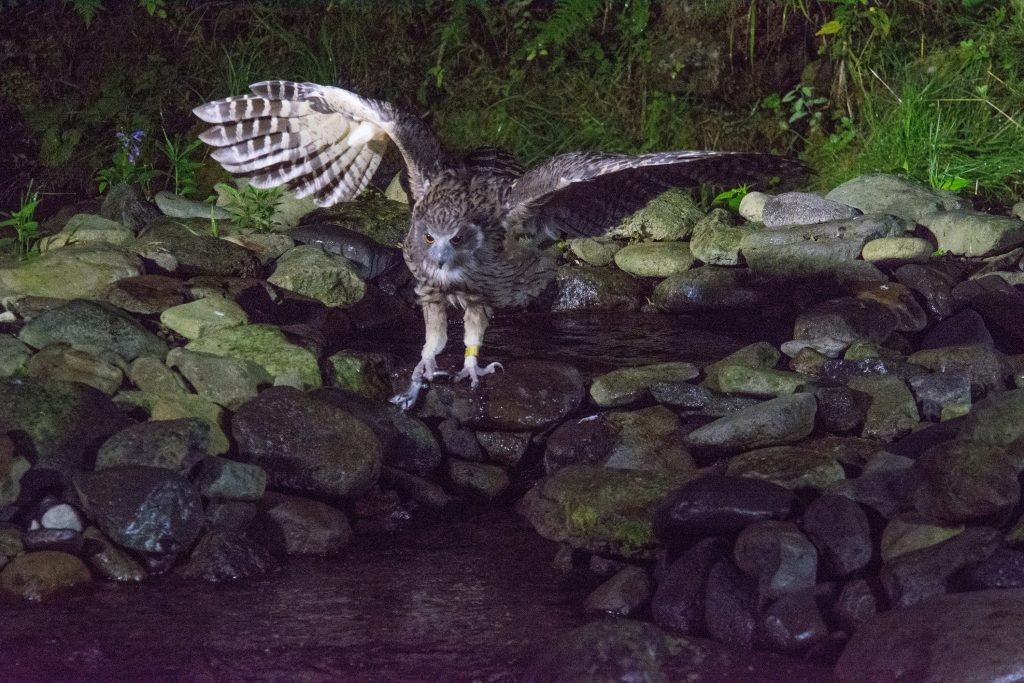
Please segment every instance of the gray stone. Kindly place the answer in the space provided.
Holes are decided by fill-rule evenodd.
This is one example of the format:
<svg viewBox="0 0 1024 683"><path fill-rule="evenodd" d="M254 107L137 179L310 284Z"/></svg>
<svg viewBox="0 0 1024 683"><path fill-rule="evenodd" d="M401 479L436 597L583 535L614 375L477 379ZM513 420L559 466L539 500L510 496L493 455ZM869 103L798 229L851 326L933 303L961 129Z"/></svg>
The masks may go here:
<svg viewBox="0 0 1024 683"><path fill-rule="evenodd" d="M110 284L103 292L102 298L117 307L130 313L146 315L158 314L170 307L184 303L186 299L185 287L181 280L165 275L145 274L140 276L122 278Z"/></svg>
<svg viewBox="0 0 1024 683"><path fill-rule="evenodd" d="M86 565L77 556L64 552L48 550L24 553L15 558L0 571L0 592L31 602L40 602L62 592L91 582L91 575Z"/></svg>
<svg viewBox="0 0 1024 683"><path fill-rule="evenodd" d="M887 281L876 283L858 283L856 287L856 297L863 300L873 301L887 308L896 318L895 331L908 332L918 332L925 329L928 321L925 311L921 308L911 290L902 284Z"/></svg>
<svg viewBox="0 0 1024 683"><path fill-rule="evenodd" d="M0 287L14 294L65 299L74 299L80 297L100 297L110 284L121 279L140 275L143 271L143 265L140 259L119 248L97 244L71 246L43 253L39 257L11 264L7 267L0 267ZM60 277L54 277L54 273L60 273Z"/></svg>
<svg viewBox="0 0 1024 683"><path fill-rule="evenodd" d="M151 356L163 358L167 351L167 344L128 315L106 303L82 299L77 299L39 315L22 328L19 337L23 342L37 349L59 342L65 342L77 349L98 354L102 357L110 352L129 362L140 356Z"/></svg>
<svg viewBox="0 0 1024 683"><path fill-rule="evenodd" d="M118 548L95 527L88 527L84 533L84 541L83 554L92 571L100 577L107 580L126 583L143 581L147 575L145 569L127 553Z"/></svg>
<svg viewBox="0 0 1024 683"><path fill-rule="evenodd" d="M743 260L739 250L744 236L757 229L750 226L734 226L728 213L720 209L714 209L694 227L690 243L691 252L693 256L706 264L720 266L738 266Z"/></svg>
<svg viewBox="0 0 1024 683"><path fill-rule="evenodd" d="M792 514L797 499L792 491L764 480L742 477L725 477L712 475L694 479L673 490L658 506L654 519L655 530L659 538L668 543L683 543L715 534L732 534L756 522L766 520L784 520Z"/></svg>
<svg viewBox="0 0 1024 683"><path fill-rule="evenodd" d="M966 418L958 435L959 439L1006 447L1024 436L1024 389L1015 389L993 395L978 403Z"/></svg>
<svg viewBox="0 0 1024 683"><path fill-rule="evenodd" d="M624 242L588 237L568 239L567 244L574 255L585 263L595 266L606 266L612 263L616 252L625 246Z"/></svg>
<svg viewBox="0 0 1024 683"><path fill-rule="evenodd" d="M742 394L763 397L774 397L792 394L806 389L813 383L814 378L797 373L765 368L752 368L734 365L717 366L717 384L720 391L731 394Z"/></svg>
<svg viewBox="0 0 1024 683"><path fill-rule="evenodd" d="M151 220L160 215L158 209L146 201L140 189L134 185L124 184L117 184L110 187L101 205L100 212L102 217L115 221L137 233Z"/></svg>
<svg viewBox="0 0 1024 683"><path fill-rule="evenodd" d="M263 497L267 482L267 474L261 467L252 464L215 456L210 456L201 462L196 483L201 494L208 499L227 500L256 501Z"/></svg>
<svg viewBox="0 0 1024 683"><path fill-rule="evenodd" d="M809 193L799 192L787 192L769 198L763 205L761 221L768 228L776 228L793 225L803 225L814 224L832 220L847 219L860 215L862 212L850 206Z"/></svg>
<svg viewBox="0 0 1024 683"><path fill-rule="evenodd" d="M511 481L507 471L500 466L488 464L471 462L450 458L447 463L448 476L456 487L473 493L487 500L494 500L509 488Z"/></svg>
<svg viewBox="0 0 1024 683"><path fill-rule="evenodd" d="M763 622L763 631L768 642L774 649L784 652L797 652L804 651L826 642L829 637L829 630L817 602L819 595L827 595L831 592L829 586L824 584L794 592L783 596L769 607L765 614Z"/></svg>
<svg viewBox="0 0 1024 683"><path fill-rule="evenodd" d="M480 462L484 459L482 450L474 432L467 429L460 428L457 422L449 419L441 422L438 426L438 431L441 437L441 443L446 453L468 461Z"/></svg>
<svg viewBox="0 0 1024 683"><path fill-rule="evenodd" d="M662 311L673 313L684 313L717 310L750 309L760 307L770 299L770 293L751 284L750 274L744 269L735 269L706 266L669 277L657 285L652 296L653 304Z"/></svg>
<svg viewBox="0 0 1024 683"><path fill-rule="evenodd" d="M1006 251L1024 243L1024 221L1013 217L999 216L968 210L936 212L922 216L918 222L926 227L936 238L939 249L951 254L973 257L986 256Z"/></svg>
<svg viewBox="0 0 1024 683"><path fill-rule="evenodd" d="M893 517L884 527L880 542L880 554L882 561L887 563L903 555L939 544L962 533L967 527L963 524L945 523L917 512L906 512Z"/></svg>
<svg viewBox="0 0 1024 683"><path fill-rule="evenodd" d="M174 420L156 420L130 426L107 439L99 449L96 462L96 471L122 465L141 465L166 468L185 475L207 454L210 437L210 428L207 423L196 418L185 418Z"/></svg>
<svg viewBox="0 0 1024 683"><path fill-rule="evenodd" d="M646 571L636 565L628 565L590 593L584 601L583 606L585 611L612 615L622 617L630 616L640 610L647 602L651 595L652 585Z"/></svg>
<svg viewBox="0 0 1024 683"><path fill-rule="evenodd" d="M142 356L138 358L129 365L128 374L129 380L139 389L146 392L158 394L185 394L189 393L182 377L170 368L162 361L153 357ZM168 354L174 353L175 349Z"/></svg>
<svg viewBox="0 0 1024 683"><path fill-rule="evenodd" d="M939 321L931 328L921 341L918 347L921 350L960 346L978 346L995 349L994 341L981 315L972 309L965 309Z"/></svg>
<svg viewBox="0 0 1024 683"><path fill-rule="evenodd" d="M731 547L724 539L712 537L697 542L671 564L665 572L652 598L651 611L655 623L669 631L685 634L697 634L705 632L704 602L706 582L711 569L718 561L730 555Z"/></svg>
<svg viewBox="0 0 1024 683"><path fill-rule="evenodd" d="M626 368L615 370L595 378L591 384L590 393L592 399L598 406L605 407L621 406L636 402L649 395L649 387L658 381L684 382L696 377L700 373L693 364L681 362L673 362Z"/></svg>
<svg viewBox="0 0 1024 683"><path fill-rule="evenodd" d="M260 273L261 265L257 256L245 248L211 235L209 219L180 219L161 217L149 222L132 247L140 256L153 262L159 269L183 277L210 275L249 277Z"/></svg>
<svg viewBox="0 0 1024 683"><path fill-rule="evenodd" d="M512 467L516 466L525 454L530 443L532 435L528 432L477 431L476 436L478 441L485 452L489 460L505 466Z"/></svg>
<svg viewBox="0 0 1024 683"><path fill-rule="evenodd" d="M155 202L159 210L166 216L177 218L202 218L216 220L227 220L231 219L231 214L223 207L188 199L167 190L156 193L154 197Z"/></svg>
<svg viewBox="0 0 1024 683"><path fill-rule="evenodd" d="M343 350L328 357L326 362L330 370L332 386L348 390L374 400L385 401L391 394L388 373L389 364L383 353Z"/></svg>
<svg viewBox="0 0 1024 683"><path fill-rule="evenodd" d="M867 261L889 265L912 263L927 263L934 250L933 245L926 240L918 237L883 237L868 241L863 247L861 255L863 259Z"/></svg>
<svg viewBox="0 0 1024 683"><path fill-rule="evenodd" d="M737 566L749 576L756 578L758 582L758 595L762 598L774 599L815 585L817 576L817 551L809 539L791 522L768 520L756 522L745 528L736 539L733 556Z"/></svg>
<svg viewBox="0 0 1024 683"><path fill-rule="evenodd" d="M971 385L967 376L956 372L943 372L912 377L907 380L917 402L921 416L926 420L936 421L952 419L967 414L971 407Z"/></svg>
<svg viewBox="0 0 1024 683"><path fill-rule="evenodd" d="M73 243L78 244L98 243L114 245L120 245L125 244L134 238L134 232L120 223L92 214L76 214L70 218L61 232L46 238L42 241L42 247L46 250L56 249Z"/></svg>
<svg viewBox="0 0 1024 683"><path fill-rule="evenodd" d="M794 324L794 339L799 340L831 339L849 343L855 340L864 339L875 342L884 342L895 329L897 319L888 309L876 302L853 298L828 299L801 312L797 317Z"/></svg>
<svg viewBox="0 0 1024 683"><path fill-rule="evenodd" d="M331 307L348 307L362 299L365 292L365 285L351 261L343 257L328 253L319 247L308 245L294 247L278 259L273 273L267 281L283 288L320 301Z"/></svg>
<svg viewBox="0 0 1024 683"><path fill-rule="evenodd" d="M224 412L222 407L196 395L175 393L171 394L157 394L141 391L121 391L115 397L115 403L133 410L141 410L148 414L149 418L155 421L176 420L184 418L195 418L205 422L209 429L209 437L207 452L211 454L226 453L230 445L221 425L224 420Z"/></svg>
<svg viewBox="0 0 1024 683"><path fill-rule="evenodd" d="M606 235L616 237L623 236L633 240L647 239L652 240L683 240L690 236L693 226L705 215L696 205L688 192L678 189L671 189L654 198L645 206L626 219L618 226L608 231Z"/></svg>
<svg viewBox="0 0 1024 683"><path fill-rule="evenodd" d="M188 558L175 572L180 576L190 579L199 579L214 583L239 580L268 573L278 569L279 565L266 547L252 538L248 534L236 531L211 530L201 537Z"/></svg>
<svg viewBox="0 0 1024 683"><path fill-rule="evenodd" d="M727 476L750 477L769 481L789 489L802 489L806 488L823 490L838 481L844 480L844 469L831 455L814 450L793 446L774 446L745 452L729 459L726 471Z"/></svg>
<svg viewBox="0 0 1024 683"><path fill-rule="evenodd" d="M201 397L231 410L237 410L242 404L255 397L260 389L273 383L273 379L265 369L253 361L237 358L225 358L211 354L192 351L180 347L171 350L167 356L167 364L172 368L177 369Z"/></svg>
<svg viewBox="0 0 1024 683"><path fill-rule="evenodd" d="M877 173L859 176L839 185L827 194L825 198L859 209L865 213L880 213L898 216L911 223L916 223L925 215L937 210L946 211L964 208L969 203L952 192L944 190L934 190L911 181L888 174Z"/></svg>
<svg viewBox="0 0 1024 683"><path fill-rule="evenodd" d="M915 482L912 497L915 508L923 513L945 521L955 522L966 521L1010 511L1015 507L1020 498L1020 486L1017 478L1018 468L1013 458L1000 447L958 440L952 440L932 446L915 461L913 469Z"/></svg>
<svg viewBox="0 0 1024 683"><path fill-rule="evenodd" d="M44 380L54 381L77 382L91 386L109 395L114 394L121 386L125 374L120 368L90 353L72 348L70 344L59 342L44 347L30 359L26 368L29 373Z"/></svg>
<svg viewBox="0 0 1024 683"><path fill-rule="evenodd" d="M555 281L557 294L551 309L555 311L572 311L576 310L599 311L634 311L639 309L641 300L639 285L635 279L627 274L613 269L571 265L558 268Z"/></svg>
<svg viewBox="0 0 1024 683"><path fill-rule="evenodd" d="M262 367L274 380L275 384L286 384L304 388L315 388L321 385L320 369L316 357L306 349L291 343L279 328L268 324L252 324L213 330L186 345L186 350L251 361Z"/></svg>
<svg viewBox="0 0 1024 683"><path fill-rule="evenodd" d="M756 581L741 571L727 559L721 559L713 566L708 574L705 605L705 619L709 637L737 648L751 649L757 636L758 616L758 598Z"/></svg>
<svg viewBox="0 0 1024 683"><path fill-rule="evenodd" d="M957 278L952 274L936 266L929 266L913 264L908 264L898 268L894 273L897 280L921 296L924 301L925 307L929 314L937 318L944 318L953 314L956 306L952 296L952 288L957 282Z"/></svg>
<svg viewBox="0 0 1024 683"><path fill-rule="evenodd" d="M771 344L767 342L755 342L744 347L715 362L704 367L705 378L702 384L713 391L722 391L717 378L719 370L726 367L738 366L756 369L773 369L781 358L779 351Z"/></svg>
<svg viewBox="0 0 1024 683"><path fill-rule="evenodd" d="M344 512L319 501L290 497L280 497L265 510L282 538L285 552L289 555L336 555L351 542L353 534L349 521Z"/></svg>
<svg viewBox="0 0 1024 683"><path fill-rule="evenodd" d="M868 518L864 511L858 504L843 496L827 494L816 498L807 506L802 521L802 529L816 546L821 557L824 567L833 577L844 578L864 568L872 560L873 544Z"/></svg>
<svg viewBox="0 0 1024 683"><path fill-rule="evenodd" d="M666 277L689 270L695 260L688 244L683 242L644 242L627 246L616 252L614 259L617 266L624 272L641 277Z"/></svg>
<svg viewBox="0 0 1024 683"><path fill-rule="evenodd" d="M862 376L851 378L848 383L849 389L868 395L868 404L861 436L882 441L891 441L910 432L920 421L916 401L904 381L896 376Z"/></svg>
<svg viewBox="0 0 1024 683"><path fill-rule="evenodd" d="M982 346L954 346L917 351L908 358L908 362L922 366L934 372L943 373L952 372L966 376L970 382L972 393L978 396L1000 391L1008 386L1014 372L1004 354L994 349Z"/></svg>
<svg viewBox="0 0 1024 683"><path fill-rule="evenodd" d="M764 207L771 196L761 192L753 191L746 194L742 199L739 205L739 212L742 217L748 221L757 223L762 222Z"/></svg>
<svg viewBox="0 0 1024 683"><path fill-rule="evenodd" d="M9 377L17 372L24 367L26 363L32 355L31 349L25 344L15 337L8 334L0 334L0 377Z"/></svg>
<svg viewBox="0 0 1024 683"><path fill-rule="evenodd" d="M243 325L249 322L247 313L235 301L222 297L204 297L191 302L182 304L165 309L160 315L160 323L189 340L195 339L213 330Z"/></svg>
<svg viewBox="0 0 1024 683"><path fill-rule="evenodd" d="M735 412L694 430L686 438L685 443L691 447L728 452L733 452L798 441L809 435L814 426L816 402L812 394L803 393L773 399Z"/></svg>

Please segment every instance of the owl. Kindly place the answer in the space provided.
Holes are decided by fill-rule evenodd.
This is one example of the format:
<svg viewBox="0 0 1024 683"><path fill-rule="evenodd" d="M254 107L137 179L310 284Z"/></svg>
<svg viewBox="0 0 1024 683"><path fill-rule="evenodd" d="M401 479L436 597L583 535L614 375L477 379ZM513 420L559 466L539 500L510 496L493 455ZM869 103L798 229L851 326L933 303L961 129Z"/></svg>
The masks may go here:
<svg viewBox="0 0 1024 683"><path fill-rule="evenodd" d="M389 144L395 145L404 161L412 207L410 229L403 245L403 256L416 281L416 294L425 322L425 342L407 391L391 399L405 410L413 406L429 381L448 374L437 367L436 357L447 344L447 314L450 307L463 309L465 362L454 378L477 386L481 377L497 371L499 363L479 364L479 355L488 323L495 309L523 306L548 285L555 273L555 261L529 238L547 235L589 236L603 233L669 187L707 184L730 185L798 174L804 169L799 161L767 154L707 151L676 151L629 155L577 152L557 155L526 171L500 150L481 150L462 157L447 152L425 122L385 101L368 99L338 87L283 81L267 81L251 85L251 94L225 98L196 107L193 113L212 126L199 139L216 148L211 155L230 173L248 175L257 189L286 185L302 197L312 195L319 207L353 199L367 186Z"/></svg>

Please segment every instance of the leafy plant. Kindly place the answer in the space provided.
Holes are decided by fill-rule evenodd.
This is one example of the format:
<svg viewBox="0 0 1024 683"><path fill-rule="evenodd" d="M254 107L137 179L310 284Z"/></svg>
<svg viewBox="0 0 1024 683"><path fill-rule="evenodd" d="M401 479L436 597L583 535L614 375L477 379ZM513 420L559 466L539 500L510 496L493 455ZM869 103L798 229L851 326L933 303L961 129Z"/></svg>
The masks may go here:
<svg viewBox="0 0 1024 683"><path fill-rule="evenodd" d="M116 133L117 145L111 157L112 164L99 170L96 175L98 183L98 190L101 194L115 184L128 183L136 184L143 188L146 194L150 194L151 183L157 173L151 164L142 162L142 143L145 136L144 131L138 129L130 134L120 130Z"/></svg>
<svg viewBox="0 0 1024 683"><path fill-rule="evenodd" d="M167 160L169 167L165 174L175 194L183 196L193 195L198 191L197 172L202 167L202 163L191 158L201 146L202 142L197 137L186 144L177 135L173 141L165 131L161 151Z"/></svg>
<svg viewBox="0 0 1024 683"><path fill-rule="evenodd" d="M40 201L39 192L33 191L31 181L28 188L21 196L20 208L15 211L7 213L8 218L0 222L0 227L11 227L15 229L16 235L13 240L15 255L21 258L29 254L33 249L38 247L40 239L38 222L34 218L34 213Z"/></svg>
<svg viewBox="0 0 1024 683"><path fill-rule="evenodd" d="M231 219L235 226L241 230L260 232L271 232L277 227L274 217L275 212L283 197L283 189L279 187L267 189L260 189L248 184L243 191L226 184L218 184L218 188L228 195L229 201L224 207L231 215Z"/></svg>
<svg viewBox="0 0 1024 683"><path fill-rule="evenodd" d="M738 212L740 204L749 191L749 184L744 184L737 187L719 193L713 200L713 204L725 204L733 213Z"/></svg>

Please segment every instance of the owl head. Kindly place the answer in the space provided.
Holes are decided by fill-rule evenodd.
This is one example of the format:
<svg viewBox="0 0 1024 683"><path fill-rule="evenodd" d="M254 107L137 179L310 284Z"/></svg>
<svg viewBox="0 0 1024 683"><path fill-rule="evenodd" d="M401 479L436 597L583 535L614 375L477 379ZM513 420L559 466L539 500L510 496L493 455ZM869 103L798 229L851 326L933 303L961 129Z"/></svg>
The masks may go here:
<svg viewBox="0 0 1024 683"><path fill-rule="evenodd" d="M477 260L474 256L484 243L484 234L480 223L481 217L474 214L472 208L458 198L465 193L453 192L449 189L436 192L437 188L433 187L413 208L410 234L406 242L406 251L411 253L424 274L441 284L456 284L466 277L468 267Z"/></svg>

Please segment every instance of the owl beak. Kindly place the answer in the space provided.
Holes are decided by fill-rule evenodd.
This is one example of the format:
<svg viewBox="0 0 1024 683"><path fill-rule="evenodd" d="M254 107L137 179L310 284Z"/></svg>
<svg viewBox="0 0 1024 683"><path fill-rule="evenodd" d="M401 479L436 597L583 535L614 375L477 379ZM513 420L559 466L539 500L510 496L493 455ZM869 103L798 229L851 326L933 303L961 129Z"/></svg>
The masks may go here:
<svg viewBox="0 0 1024 683"><path fill-rule="evenodd" d="M455 250L448 240L439 240L429 248L429 252L431 257L437 264L439 268L445 268L454 261L455 255Z"/></svg>

